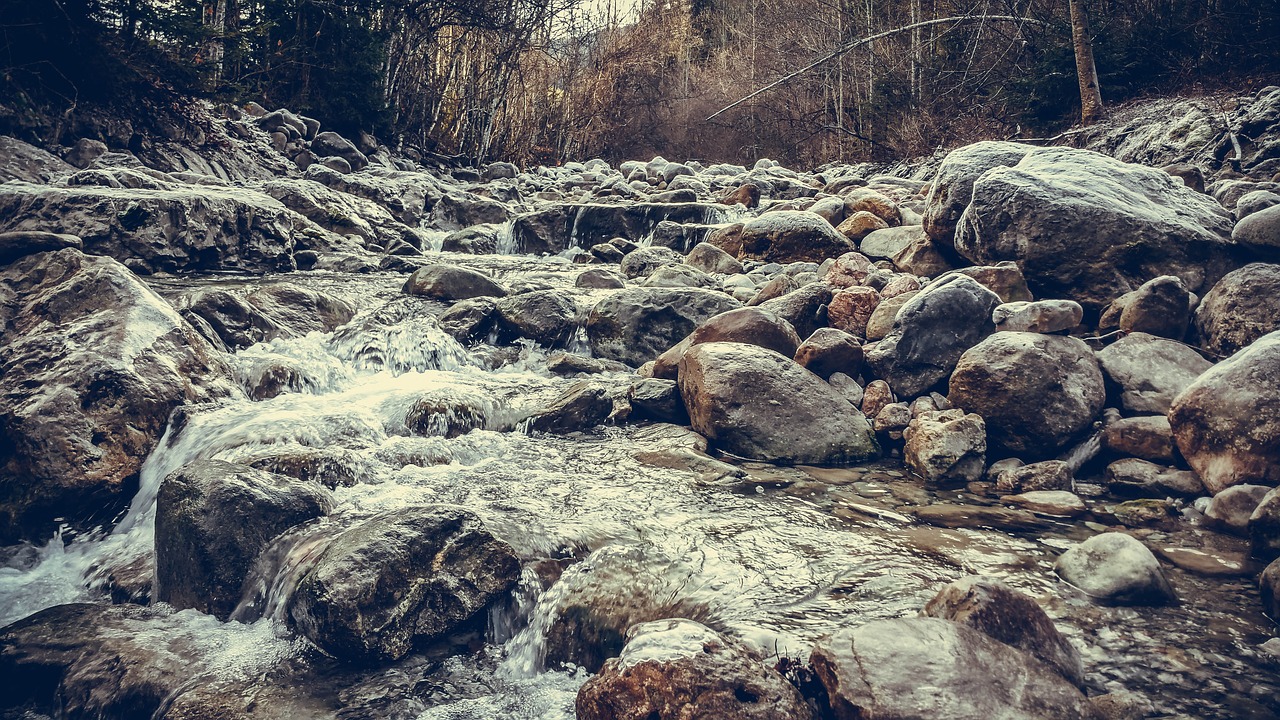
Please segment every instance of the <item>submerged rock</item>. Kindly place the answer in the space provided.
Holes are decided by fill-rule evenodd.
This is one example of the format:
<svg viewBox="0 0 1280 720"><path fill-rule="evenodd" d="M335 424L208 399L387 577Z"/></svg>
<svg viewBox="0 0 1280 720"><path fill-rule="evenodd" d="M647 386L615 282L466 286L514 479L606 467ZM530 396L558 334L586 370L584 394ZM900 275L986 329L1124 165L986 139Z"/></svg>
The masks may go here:
<svg viewBox="0 0 1280 720"><path fill-rule="evenodd" d="M1055 671L1054 667L966 625L938 618L926 617L874 621L860 627L842 630L818 642L810 660L827 693L836 720L882 719L887 720L918 720L926 718L946 718L950 720L990 720L994 718L1036 718L1040 720L1100 720L1098 715L1078 688Z"/></svg>
<svg viewBox="0 0 1280 720"><path fill-rule="evenodd" d="M158 441L174 407L237 394L229 370L217 352L165 302L118 262L68 249L28 256L0 270L0 363L7 388L0 398L0 444L7 450L0 459L0 542L50 537L58 517L78 528L109 523L136 489L142 463Z"/></svg>
<svg viewBox="0 0 1280 720"><path fill-rule="evenodd" d="M1070 549L1060 556L1055 566L1056 572L1066 581L1098 601L1123 605L1160 605L1176 599L1173 590L1161 571L1159 563L1149 549L1138 540L1124 533L1111 532L1097 535Z"/></svg>
<svg viewBox="0 0 1280 720"><path fill-rule="evenodd" d="M606 662L600 673L581 686L574 707L579 720L723 720L729 718L745 720L806 720L812 714L797 690L744 646L692 620L674 619L635 624L628 632L628 640L619 657Z"/></svg>
<svg viewBox="0 0 1280 720"><path fill-rule="evenodd" d="M865 418L838 391L787 357L757 346L738 343L706 343L691 347L679 364L679 385L694 428L721 450L742 457L782 463L839 464L859 462L879 455L879 448Z"/></svg>
<svg viewBox="0 0 1280 720"><path fill-rule="evenodd" d="M338 533L299 581L288 612L294 627L328 653L346 660L396 660L409 652L415 643L443 636L515 585L520 566L510 546L492 536L475 514L450 506L422 506L387 512L368 518Z"/></svg>

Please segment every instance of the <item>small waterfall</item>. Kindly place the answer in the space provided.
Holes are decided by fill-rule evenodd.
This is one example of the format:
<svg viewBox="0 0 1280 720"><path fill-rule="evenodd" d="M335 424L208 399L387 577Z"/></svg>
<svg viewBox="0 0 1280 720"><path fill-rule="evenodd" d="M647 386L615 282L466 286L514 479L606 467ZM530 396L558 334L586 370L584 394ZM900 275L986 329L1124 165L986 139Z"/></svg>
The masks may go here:
<svg viewBox="0 0 1280 720"><path fill-rule="evenodd" d="M323 518L291 529L277 538L260 554L244 584L244 590L241 600L231 615L231 620L249 624L265 617L282 624L287 621L285 614L292 596L303 576L313 567L337 535L333 521Z"/></svg>
<svg viewBox="0 0 1280 720"><path fill-rule="evenodd" d="M517 245L515 237L515 228L516 218L513 217L500 225L497 230L495 247L497 254L504 255L512 255L521 254Z"/></svg>

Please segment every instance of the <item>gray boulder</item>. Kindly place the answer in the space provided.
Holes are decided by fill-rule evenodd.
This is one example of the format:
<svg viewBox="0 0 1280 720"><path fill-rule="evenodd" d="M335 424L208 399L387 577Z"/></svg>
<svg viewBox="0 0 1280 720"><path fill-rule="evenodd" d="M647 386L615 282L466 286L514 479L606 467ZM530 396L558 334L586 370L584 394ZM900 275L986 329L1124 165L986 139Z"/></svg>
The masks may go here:
<svg viewBox="0 0 1280 720"><path fill-rule="evenodd" d="M337 156L347 161L353 170L360 170L368 165L368 158L351 141L332 131L317 133L311 143L311 150L320 157Z"/></svg>
<svg viewBox="0 0 1280 720"><path fill-rule="evenodd" d="M735 455L772 462L839 465L864 461L880 454L873 433L860 412L835 389L785 356L757 346L738 343L706 343L692 347L679 364L679 387L694 428L721 450Z"/></svg>
<svg viewBox="0 0 1280 720"><path fill-rule="evenodd" d="M1129 413L1166 415L1176 396L1213 365L1194 350L1180 343L1145 333L1133 333L1097 352L1097 359L1107 379L1119 392L1119 402Z"/></svg>
<svg viewBox="0 0 1280 720"><path fill-rule="evenodd" d="M649 276L661 267L672 265L680 265L684 263L684 256L678 252L669 248L657 246L639 248L625 255L621 262L621 269L626 278L631 279L644 278Z"/></svg>
<svg viewBox="0 0 1280 720"><path fill-rule="evenodd" d="M83 249L83 242L78 236L33 230L0 233L0 265L8 264L23 257L37 253L54 251L66 248Z"/></svg>
<svg viewBox="0 0 1280 720"><path fill-rule="evenodd" d="M420 506L377 514L339 532L300 579L287 612L295 628L318 646L338 658L356 660L395 660L407 654L415 643L443 636L510 589L517 580L520 565L511 547L491 535L476 514L451 506Z"/></svg>
<svg viewBox="0 0 1280 720"><path fill-rule="evenodd" d="M919 720L944 717L950 720L981 720L1027 718L1042 720L1102 720L1079 689L1056 672L1054 667L966 625L933 617L876 620L859 627L842 630L819 641L809 659L827 692L835 719Z"/></svg>
<svg viewBox="0 0 1280 720"><path fill-rule="evenodd" d="M824 218L814 212L785 210L767 213L746 222L741 230L742 257L784 263L800 261L821 262L828 258L834 258L856 249L855 244L839 232Z"/></svg>
<svg viewBox="0 0 1280 720"><path fill-rule="evenodd" d="M502 298L497 305L499 326L503 334L509 337L521 337L528 338L545 347L561 347L571 340L577 328L578 309L576 303L561 290L537 290Z"/></svg>
<svg viewBox="0 0 1280 720"><path fill-rule="evenodd" d="M621 362L637 367L655 358L694 331L697 326L714 316L742 306L731 297L715 291L691 288L632 288L613 294L596 304L587 317L586 330L593 354L597 357Z"/></svg>
<svg viewBox="0 0 1280 720"><path fill-rule="evenodd" d="M1273 253L1280 249L1280 205L1273 205L1252 212L1239 221L1235 226L1232 232L1232 240L1246 247L1267 252Z"/></svg>
<svg viewBox="0 0 1280 720"><path fill-rule="evenodd" d="M1174 400L1168 415L1176 443L1182 455L1201 478L1209 492L1216 493L1232 485L1247 483L1273 486L1280 485L1280 330L1264 337L1203 373Z"/></svg>
<svg viewBox="0 0 1280 720"><path fill-rule="evenodd" d="M410 295L426 297L450 302L480 297L505 297L508 291L498 283L483 273L466 268L450 265L434 264L424 266L413 272L404 284L402 291Z"/></svg>
<svg viewBox="0 0 1280 720"><path fill-rule="evenodd" d="M910 470L927 481L935 483L968 483L981 478L985 467L986 439L986 426L981 416L956 409L942 411L926 411L911 419L904 433L903 459Z"/></svg>
<svg viewBox="0 0 1280 720"><path fill-rule="evenodd" d="M1035 146L999 141L984 141L953 150L942 162L930 189L923 218L923 229L932 240L949 248L953 246L955 233L962 214L973 198L974 182L992 168L1016 165L1027 155L1038 150Z"/></svg>
<svg viewBox="0 0 1280 720"><path fill-rule="evenodd" d="M1111 532L1097 535L1066 551L1057 561L1054 569L1063 579L1094 599L1108 604L1129 605L1160 605L1177 599L1172 589L1161 571L1159 563L1149 549L1136 539L1123 533Z"/></svg>
<svg viewBox="0 0 1280 720"><path fill-rule="evenodd" d="M230 616L241 596L242 585L257 555L277 536L289 528L328 513L335 503L331 493L318 485L232 463L206 459L185 466L163 479L156 502L156 599L179 609L192 608L225 620Z"/></svg>
<svg viewBox="0 0 1280 720"><path fill-rule="evenodd" d="M1001 332L990 336L962 355L950 380L948 399L956 406L980 415L986 420L989 446L1028 460L1052 457L1090 426L1105 404L1105 391L1102 374L1092 351L1083 341L1071 337L1030 333Z"/></svg>
<svg viewBox="0 0 1280 720"><path fill-rule="evenodd" d="M1280 264L1253 263L1227 274L1205 295L1195 313L1195 326L1201 338L1203 347L1221 357L1229 356L1270 332L1280 329Z"/></svg>
<svg viewBox="0 0 1280 720"><path fill-rule="evenodd" d="M897 312L890 333L866 353L867 364L901 396L912 397L927 392L950 376L962 354L993 332L992 312L1001 303L998 296L972 279L961 275L952 275L936 281L919 292Z"/></svg>
<svg viewBox="0 0 1280 720"><path fill-rule="evenodd" d="M712 244L700 241L687 255L685 261L689 265L707 273L738 274L743 272L742 263L728 253Z"/></svg>
<svg viewBox="0 0 1280 720"><path fill-rule="evenodd" d="M956 233L956 250L975 264L1015 260L1036 295L1074 299L1092 312L1100 312L1115 298L1162 274L1180 276L1192 292L1201 292L1231 267L1230 216L1212 198L1195 192L1158 169L1128 164L1093 152L1063 148L1044 148L1026 156L1015 166L990 169L973 184L973 199L962 216Z"/></svg>

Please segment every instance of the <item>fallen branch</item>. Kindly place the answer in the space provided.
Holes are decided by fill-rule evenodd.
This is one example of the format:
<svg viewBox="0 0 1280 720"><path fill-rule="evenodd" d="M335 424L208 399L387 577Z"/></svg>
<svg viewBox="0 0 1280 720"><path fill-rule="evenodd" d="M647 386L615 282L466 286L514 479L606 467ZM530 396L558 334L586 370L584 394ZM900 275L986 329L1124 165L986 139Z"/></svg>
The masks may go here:
<svg viewBox="0 0 1280 720"><path fill-rule="evenodd" d="M787 82L829 61L871 42L903 32L940 24L982 21L998 21L1047 26L1047 23L1032 18L998 15L977 15L975 16L956 16L919 22L889 30L850 42L821 57L808 65L785 76L720 109L704 120L709 121L722 113L758 96L771 89Z"/></svg>

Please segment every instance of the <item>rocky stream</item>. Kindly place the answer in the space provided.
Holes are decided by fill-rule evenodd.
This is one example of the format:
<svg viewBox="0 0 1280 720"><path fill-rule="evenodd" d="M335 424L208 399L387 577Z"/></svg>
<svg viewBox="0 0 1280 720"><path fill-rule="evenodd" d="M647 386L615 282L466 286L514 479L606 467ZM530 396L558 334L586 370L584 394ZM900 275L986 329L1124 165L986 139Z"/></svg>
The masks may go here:
<svg viewBox="0 0 1280 720"><path fill-rule="evenodd" d="M1236 99L1226 125L1214 108L1184 100L1122 114L1068 148L990 141L898 165L830 165L810 171L662 160L470 168L363 136L352 142L286 110L203 108L205 124L161 141L45 147L0 137L0 718L674 719L717 718L1277 718L1280 706L1280 88Z"/></svg>

